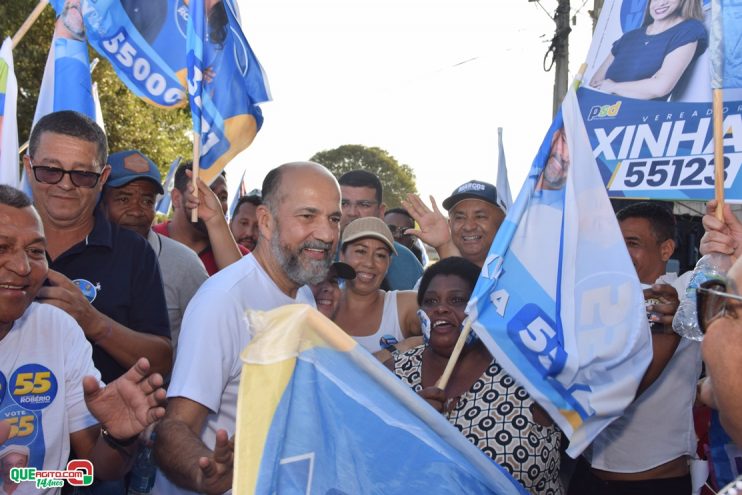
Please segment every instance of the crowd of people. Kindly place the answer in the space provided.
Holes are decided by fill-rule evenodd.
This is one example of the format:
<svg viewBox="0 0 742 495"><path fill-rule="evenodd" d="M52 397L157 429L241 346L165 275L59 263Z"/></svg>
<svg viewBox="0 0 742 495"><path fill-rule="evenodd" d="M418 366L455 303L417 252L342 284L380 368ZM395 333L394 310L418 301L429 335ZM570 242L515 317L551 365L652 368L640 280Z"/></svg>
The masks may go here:
<svg viewBox="0 0 742 495"><path fill-rule="evenodd" d="M316 307L442 414L481 451L509 471L531 494L691 494L691 460L697 456L692 404L699 399L718 410L729 435L742 446L742 408L737 379L742 332L735 310L741 305L742 262L735 263L726 280L704 288L699 320L707 335L702 345L674 334L670 326L689 278L664 271L675 247L675 219L669 211L653 203L639 203L618 211L618 223L645 293L652 330L653 359L627 412L604 430L574 465L564 462L565 438L549 416L471 333L445 389L435 388L463 328L465 309L491 245L506 212L494 185L476 179L460 185L442 203L447 219L432 197L430 207L414 194L399 208L385 210L381 181L369 171L355 170L336 178L320 163L298 162L281 165L265 175L260 192L240 198L227 222L226 177L220 176L210 187L199 180L196 196L188 163L176 171L172 219L154 226L156 197L164 192L157 166L136 149L109 154L105 134L92 120L74 112L56 112L41 118L34 128L23 164L32 186L33 201L10 186L0 186L0 406L1 493L9 494L22 488L8 478L12 467L63 469L69 457L93 461L96 482L79 493L126 493L126 476L138 449L155 423L154 451L158 469L153 494L222 493L230 490L242 349L251 341L245 310L266 310L299 302ZM701 251L728 254L735 262L742 251L742 223L725 207L723 221L715 218L716 203L709 202ZM435 249L439 261L423 266L422 242ZM703 360L708 373L699 382ZM189 221L194 210L200 222Z"/></svg>

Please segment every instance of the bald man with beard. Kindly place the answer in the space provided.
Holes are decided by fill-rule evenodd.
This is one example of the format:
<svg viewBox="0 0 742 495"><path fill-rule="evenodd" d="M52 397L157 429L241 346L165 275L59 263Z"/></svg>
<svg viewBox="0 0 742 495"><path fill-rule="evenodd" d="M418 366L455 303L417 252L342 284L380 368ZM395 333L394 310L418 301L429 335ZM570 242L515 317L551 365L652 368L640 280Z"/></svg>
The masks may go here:
<svg viewBox="0 0 742 495"><path fill-rule="evenodd" d="M317 284L325 279L336 250L340 228L340 188L331 173L321 165L309 161L283 165L269 172L262 185L263 204L258 207L259 240L255 251L211 277L199 290L186 311L182 327L177 358L168 392L169 401L166 416L159 426L155 454L163 474L158 474L154 492L163 495L199 492L222 493L231 488L233 443L229 440L234 434L238 390L242 364L239 355L252 338L244 316L247 309L267 311L287 304L305 303L315 307L314 297L307 284Z"/></svg>

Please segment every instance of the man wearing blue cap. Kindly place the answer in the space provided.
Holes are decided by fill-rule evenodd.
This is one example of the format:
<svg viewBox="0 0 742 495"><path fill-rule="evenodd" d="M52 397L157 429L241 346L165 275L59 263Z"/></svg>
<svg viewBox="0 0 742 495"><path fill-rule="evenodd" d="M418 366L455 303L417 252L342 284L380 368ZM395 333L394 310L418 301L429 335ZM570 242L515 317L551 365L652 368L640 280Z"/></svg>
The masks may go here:
<svg viewBox="0 0 742 495"><path fill-rule="evenodd" d="M505 217L505 206L499 197L495 186L484 181L472 180L457 187L449 197L444 200L442 204L449 214L448 224L433 200L431 210L415 195L408 195L408 201L402 203L420 226L420 230L410 229L406 233L414 235L435 248L441 258L452 256L461 256L481 267L485 261L494 238Z"/></svg>
<svg viewBox="0 0 742 495"><path fill-rule="evenodd" d="M187 305L200 286L209 276L195 252L183 244L154 232L151 228L155 216L156 196L165 193L160 183L161 177L159 171L154 163L138 150L128 150L110 154L108 160L111 171L104 188L103 202L109 220L123 227L134 231L146 238L156 253L162 276L170 324L172 344L175 352L182 319Z"/></svg>

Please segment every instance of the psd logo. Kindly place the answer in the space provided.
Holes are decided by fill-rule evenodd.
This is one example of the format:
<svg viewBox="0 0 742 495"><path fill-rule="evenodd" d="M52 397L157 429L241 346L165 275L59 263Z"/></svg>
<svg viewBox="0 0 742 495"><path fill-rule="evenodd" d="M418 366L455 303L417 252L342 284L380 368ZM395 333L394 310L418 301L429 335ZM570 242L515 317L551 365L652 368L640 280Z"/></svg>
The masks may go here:
<svg viewBox="0 0 742 495"><path fill-rule="evenodd" d="M597 119L601 119L610 118L616 117L623 102L619 101L612 105L593 106L590 110L587 119L589 121Z"/></svg>

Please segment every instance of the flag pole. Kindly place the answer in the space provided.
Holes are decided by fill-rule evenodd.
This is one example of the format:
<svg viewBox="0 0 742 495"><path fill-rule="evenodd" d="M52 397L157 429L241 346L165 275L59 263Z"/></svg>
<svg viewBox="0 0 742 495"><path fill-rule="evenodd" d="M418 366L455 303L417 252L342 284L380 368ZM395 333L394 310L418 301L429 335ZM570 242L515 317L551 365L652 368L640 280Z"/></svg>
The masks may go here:
<svg viewBox="0 0 742 495"><path fill-rule="evenodd" d="M31 27L41 14L46 6L49 2L49 0L39 0L39 2L31 13L26 19L18 30L12 38L12 48L16 47Z"/></svg>
<svg viewBox="0 0 742 495"><path fill-rule="evenodd" d="M457 341L443 373L434 386L444 391L448 383L453 372L453 370L459 358L472 327L472 319L468 317Z"/></svg>
<svg viewBox="0 0 742 495"><path fill-rule="evenodd" d="M192 182L194 190L194 196L197 200L199 195L198 184L198 180L200 168L200 151L201 133L194 133L193 161L192 172ZM196 208L191 211L191 222L195 224L198 220L198 209Z"/></svg>
<svg viewBox="0 0 742 495"><path fill-rule="evenodd" d="M715 178L714 182L715 186L715 198L717 202L716 212L715 212L717 219L723 222L724 192L724 148L723 141L724 137L723 122L723 89L716 87L713 91L713 123Z"/></svg>

